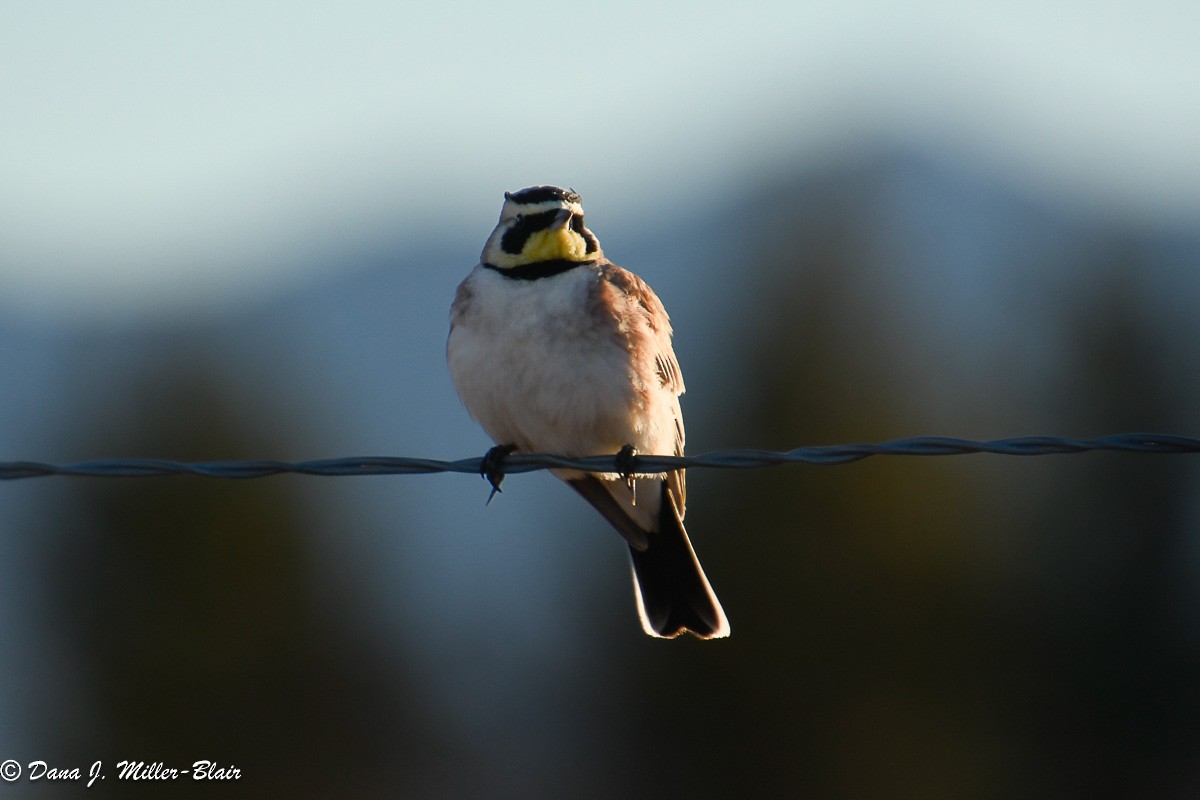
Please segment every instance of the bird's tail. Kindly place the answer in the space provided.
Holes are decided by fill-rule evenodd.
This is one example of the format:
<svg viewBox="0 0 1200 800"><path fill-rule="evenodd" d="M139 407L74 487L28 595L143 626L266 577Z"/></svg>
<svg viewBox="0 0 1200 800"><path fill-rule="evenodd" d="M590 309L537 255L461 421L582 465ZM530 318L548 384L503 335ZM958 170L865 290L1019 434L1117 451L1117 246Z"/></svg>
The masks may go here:
<svg viewBox="0 0 1200 800"><path fill-rule="evenodd" d="M722 607L706 577L693 549L676 505L672 500L668 482L663 480L658 530L646 534L647 546L642 551L631 545L630 552L638 611L646 634L657 637L673 638L686 631L702 639L727 637L731 630Z"/></svg>

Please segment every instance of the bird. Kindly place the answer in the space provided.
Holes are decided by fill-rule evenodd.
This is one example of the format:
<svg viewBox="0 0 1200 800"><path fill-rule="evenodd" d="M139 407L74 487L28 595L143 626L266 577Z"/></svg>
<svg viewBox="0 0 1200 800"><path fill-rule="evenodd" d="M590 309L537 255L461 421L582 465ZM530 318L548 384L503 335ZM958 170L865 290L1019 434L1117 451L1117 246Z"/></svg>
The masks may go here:
<svg viewBox="0 0 1200 800"><path fill-rule="evenodd" d="M607 260L596 236L585 226L581 196L573 190L542 184L505 194L499 221L485 243L479 262L458 285L451 307L446 357L454 386L465 407L495 444L482 460L484 476L492 482L494 496L503 478L503 460L511 453L546 453L575 457L617 454L618 473L598 473L556 468L551 472L582 496L627 541L638 613L645 634L669 640L687 632L701 639L723 638L731 633L727 617L698 560L684 525L686 494L684 469L635 476L630 468L637 453L683 456L685 433L679 398L685 386L673 348L670 319L660 299L639 276Z"/></svg>

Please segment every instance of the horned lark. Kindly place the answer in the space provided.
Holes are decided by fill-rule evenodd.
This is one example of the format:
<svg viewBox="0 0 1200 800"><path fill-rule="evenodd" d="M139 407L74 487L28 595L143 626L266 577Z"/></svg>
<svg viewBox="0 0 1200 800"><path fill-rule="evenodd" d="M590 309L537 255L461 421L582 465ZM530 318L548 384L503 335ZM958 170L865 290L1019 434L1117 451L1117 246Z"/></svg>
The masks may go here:
<svg viewBox="0 0 1200 800"><path fill-rule="evenodd" d="M468 411L496 443L484 463L495 470L508 452L538 452L577 457L618 453L683 454L685 435L679 400L685 386L671 344L671 326L663 304L644 281L606 259L595 236L585 227L580 195L557 187L537 186L506 194L499 222L484 246L480 262L459 286L452 307L447 353L453 382ZM628 541L637 607L646 634L671 639L685 630L703 639L728 636L728 621L697 559L684 528L685 471L635 477L555 469L554 474L582 495Z"/></svg>

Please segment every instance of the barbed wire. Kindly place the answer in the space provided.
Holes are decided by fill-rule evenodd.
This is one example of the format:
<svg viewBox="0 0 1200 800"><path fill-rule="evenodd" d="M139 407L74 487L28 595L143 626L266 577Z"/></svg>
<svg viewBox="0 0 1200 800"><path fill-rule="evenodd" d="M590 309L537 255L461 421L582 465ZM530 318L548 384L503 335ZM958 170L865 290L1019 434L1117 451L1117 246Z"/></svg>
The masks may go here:
<svg viewBox="0 0 1200 800"><path fill-rule="evenodd" d="M1162 454L1200 453L1200 439L1169 434L1129 433L1089 439L1037 436L981 441L944 437L917 437L878 443L807 446L785 451L750 449L723 450L692 456L635 455L625 463L618 454L577 458L540 454L511 454L503 462L503 472L513 474L555 468L573 469L588 472L620 472L631 467L632 474L654 473L682 468L754 469L789 464L838 465L880 455L905 456L945 456L983 453L1020 456L1034 456L1104 451ZM143 458L111 458L59 465L28 461L0 462L0 481L53 476L90 477L149 477L184 474L231 479L249 479L281 474L328 476L406 475L440 473L481 473L483 456L453 461L420 458L379 456L341 458L294 462L265 460L185 462Z"/></svg>

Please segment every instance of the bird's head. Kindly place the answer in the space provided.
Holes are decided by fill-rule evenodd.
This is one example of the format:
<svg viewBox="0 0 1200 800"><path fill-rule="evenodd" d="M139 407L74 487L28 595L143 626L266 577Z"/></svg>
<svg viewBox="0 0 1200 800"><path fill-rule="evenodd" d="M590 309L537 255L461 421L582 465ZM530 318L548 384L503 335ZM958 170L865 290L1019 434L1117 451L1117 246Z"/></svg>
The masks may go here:
<svg viewBox="0 0 1200 800"><path fill-rule="evenodd" d="M580 196L573 191L551 186L535 186L515 192L506 192L499 222L486 243L481 258L482 262L500 270L547 262L591 262L603 257L597 238L584 226L584 217Z"/></svg>

